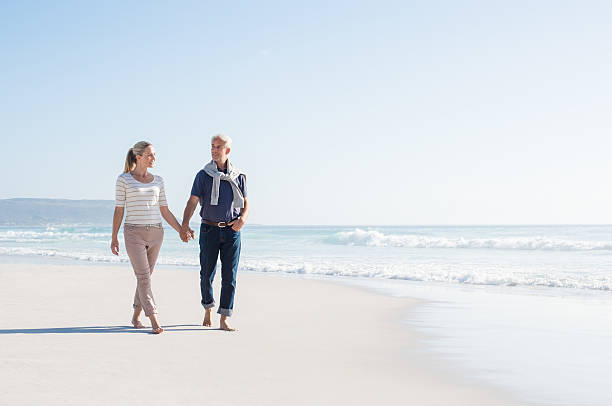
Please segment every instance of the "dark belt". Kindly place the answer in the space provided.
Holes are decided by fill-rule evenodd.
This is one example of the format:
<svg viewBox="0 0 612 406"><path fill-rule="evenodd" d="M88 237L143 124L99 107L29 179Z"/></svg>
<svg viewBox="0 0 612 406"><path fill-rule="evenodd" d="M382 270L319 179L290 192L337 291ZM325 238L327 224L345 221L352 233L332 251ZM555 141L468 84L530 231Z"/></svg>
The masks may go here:
<svg viewBox="0 0 612 406"><path fill-rule="evenodd" d="M237 219L234 219L230 221L231 222L215 222L203 219L202 222L205 224L217 227L222 228L230 226L230 224L228 223L231 223Z"/></svg>

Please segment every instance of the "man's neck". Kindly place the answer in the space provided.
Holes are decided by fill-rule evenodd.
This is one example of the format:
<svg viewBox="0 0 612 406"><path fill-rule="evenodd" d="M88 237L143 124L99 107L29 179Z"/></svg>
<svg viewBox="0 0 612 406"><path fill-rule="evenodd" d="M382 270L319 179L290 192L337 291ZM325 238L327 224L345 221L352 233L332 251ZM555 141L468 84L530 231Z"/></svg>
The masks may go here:
<svg viewBox="0 0 612 406"><path fill-rule="evenodd" d="M215 162L219 170L225 170L227 167L227 160L228 162L227 158L226 160L222 162L216 161Z"/></svg>

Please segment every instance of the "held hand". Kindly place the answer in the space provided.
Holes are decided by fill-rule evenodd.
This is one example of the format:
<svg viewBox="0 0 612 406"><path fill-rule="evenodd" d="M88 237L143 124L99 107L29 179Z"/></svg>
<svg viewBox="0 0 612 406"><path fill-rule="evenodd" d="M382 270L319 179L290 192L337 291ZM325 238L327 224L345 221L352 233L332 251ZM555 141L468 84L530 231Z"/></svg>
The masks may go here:
<svg viewBox="0 0 612 406"><path fill-rule="evenodd" d="M181 231L179 233L180 238L183 242L187 243L189 239L188 234L186 234L181 228Z"/></svg>
<svg viewBox="0 0 612 406"><path fill-rule="evenodd" d="M180 237L183 242L188 242L189 240L194 238L194 232L188 225L186 226L182 226L180 232Z"/></svg>
<svg viewBox="0 0 612 406"><path fill-rule="evenodd" d="M235 231L240 231L240 229L244 226L245 222L242 218L238 218L238 219L234 221L230 224L232 229Z"/></svg>
<svg viewBox="0 0 612 406"><path fill-rule="evenodd" d="M187 234L186 231L187 231L185 226L182 226L179 232L180 239L184 242L187 242L188 240Z"/></svg>
<svg viewBox="0 0 612 406"><path fill-rule="evenodd" d="M118 256L119 254L119 244L117 239L115 238L113 238L111 242L111 251L113 254Z"/></svg>

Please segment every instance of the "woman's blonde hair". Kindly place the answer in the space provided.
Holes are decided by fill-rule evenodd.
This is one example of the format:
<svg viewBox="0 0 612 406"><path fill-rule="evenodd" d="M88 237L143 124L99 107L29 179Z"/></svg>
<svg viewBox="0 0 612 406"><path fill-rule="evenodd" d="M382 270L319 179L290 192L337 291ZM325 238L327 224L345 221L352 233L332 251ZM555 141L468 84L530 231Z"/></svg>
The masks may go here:
<svg viewBox="0 0 612 406"><path fill-rule="evenodd" d="M137 161L136 159L136 155L142 155L147 147L153 145L149 142L145 141L140 141L133 146L128 152L126 158L124 168L124 173L132 171L136 166Z"/></svg>

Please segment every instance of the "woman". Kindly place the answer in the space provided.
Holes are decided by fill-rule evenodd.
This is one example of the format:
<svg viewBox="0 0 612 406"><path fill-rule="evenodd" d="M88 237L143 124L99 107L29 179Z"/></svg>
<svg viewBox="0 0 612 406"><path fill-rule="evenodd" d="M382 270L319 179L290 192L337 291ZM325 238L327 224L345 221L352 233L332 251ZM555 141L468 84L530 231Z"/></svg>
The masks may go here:
<svg viewBox="0 0 612 406"><path fill-rule="evenodd" d="M165 194L163 179L159 176L149 173L147 168L152 168L155 162L155 150L149 142L142 141L137 143L128 151L123 174L118 177L116 185L116 205L114 213L111 248L113 254L118 255L119 247L117 236L125 210L126 214L124 229L125 246L137 279L137 286L134 298L132 324L135 328L145 328L139 320L140 313L144 309L145 315L150 318L153 334L159 334L163 332L157 317L157 310L151 288L151 277L163 239L163 230L161 222L160 213L170 226L180 233L180 225L168 207Z"/></svg>

